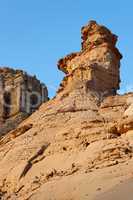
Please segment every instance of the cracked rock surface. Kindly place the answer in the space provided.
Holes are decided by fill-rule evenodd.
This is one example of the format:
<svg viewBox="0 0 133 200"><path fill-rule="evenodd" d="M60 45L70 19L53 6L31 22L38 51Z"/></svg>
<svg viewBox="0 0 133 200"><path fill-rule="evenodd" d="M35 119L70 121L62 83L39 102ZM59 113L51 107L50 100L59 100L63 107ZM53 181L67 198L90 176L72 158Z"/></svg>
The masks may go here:
<svg viewBox="0 0 133 200"><path fill-rule="evenodd" d="M59 61L58 66L66 75L57 93L56 97L43 104L40 108L14 130L5 135L0 141L0 199L37 200L89 200L97 198L98 195L107 191L121 182L133 177L133 172L132 168L133 162L133 94L118 95L117 91L120 82L119 71L121 55L115 46L118 38L106 28L92 21L88 25L82 28L82 47L81 52L72 54Z"/></svg>

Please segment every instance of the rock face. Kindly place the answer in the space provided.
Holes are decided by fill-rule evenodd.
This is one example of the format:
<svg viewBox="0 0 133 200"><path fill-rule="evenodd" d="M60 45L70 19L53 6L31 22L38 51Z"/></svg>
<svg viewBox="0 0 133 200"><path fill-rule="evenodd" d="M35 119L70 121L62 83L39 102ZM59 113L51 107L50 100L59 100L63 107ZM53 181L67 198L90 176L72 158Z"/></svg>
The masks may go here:
<svg viewBox="0 0 133 200"><path fill-rule="evenodd" d="M99 25L92 20L86 27L82 28L82 48L81 52L72 54L59 61L58 66L66 75L54 99L50 100L43 105L27 119L16 128L0 139L0 194L2 199L14 199L23 200L27 199L34 200L71 200L94 200L99 193L107 191L112 187L128 178L132 177L133 151L133 93L126 94L122 96L115 94L119 86L119 71L121 55L115 46L117 37L110 32L107 28Z"/></svg>
<svg viewBox="0 0 133 200"><path fill-rule="evenodd" d="M59 69L66 73L67 75L61 85L60 91L61 90L68 86L70 81L72 85L73 83L77 84L77 82L83 82L87 89L94 90L103 95L109 95L116 94L117 89L119 89L120 77L119 72L120 64L120 60L122 57L118 50L115 46L117 41L117 36L111 33L108 29L103 26L99 25L94 21L91 21L88 25L82 28L82 48L81 52L77 53L73 53L60 60L58 64Z"/></svg>
<svg viewBox="0 0 133 200"><path fill-rule="evenodd" d="M42 103L47 101L48 99L48 94L47 89L45 85L40 83L41 82L35 78L37 77L33 77L20 70L15 70L8 68L0 68L0 135L1 135L12 129L28 116L39 107Z"/></svg>

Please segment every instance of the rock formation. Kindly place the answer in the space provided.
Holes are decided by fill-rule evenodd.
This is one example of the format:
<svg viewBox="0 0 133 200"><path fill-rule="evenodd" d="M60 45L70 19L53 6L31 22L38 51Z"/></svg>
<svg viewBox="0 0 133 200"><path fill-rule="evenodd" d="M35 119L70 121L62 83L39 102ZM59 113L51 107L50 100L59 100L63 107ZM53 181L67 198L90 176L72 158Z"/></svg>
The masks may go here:
<svg viewBox="0 0 133 200"><path fill-rule="evenodd" d="M120 77L119 72L120 64L120 60L122 57L118 50L115 46L117 41L117 36L111 33L108 29L103 26L98 25L95 21L91 21L88 25L82 28L82 48L81 52L77 53L73 53L60 60L58 64L59 69L66 73L67 75L61 85L60 91L65 89L63 88L68 86L66 85L70 85L69 81L72 85L77 84L81 85L81 81L85 88L90 90L94 90L100 94L105 95L112 95L116 94L117 89L119 89Z"/></svg>
<svg viewBox="0 0 133 200"><path fill-rule="evenodd" d="M55 98L45 103L35 112L15 129L4 136L0 141L0 194L2 199L37 200L93 200L99 194L108 190L112 187L128 178L132 177L133 151L133 94L131 93L120 96L116 94L120 81L119 72L121 55L116 47L117 37L106 28L97 24L92 20L88 25L82 28L82 47L81 52L72 54L60 60L58 66L66 75L59 89Z"/></svg>
<svg viewBox="0 0 133 200"><path fill-rule="evenodd" d="M0 135L1 135L16 127L17 125L34 111L44 102L48 101L48 94L47 89L45 85L40 83L41 82L35 78L37 77L33 77L20 70L14 70L10 68L0 68Z"/></svg>

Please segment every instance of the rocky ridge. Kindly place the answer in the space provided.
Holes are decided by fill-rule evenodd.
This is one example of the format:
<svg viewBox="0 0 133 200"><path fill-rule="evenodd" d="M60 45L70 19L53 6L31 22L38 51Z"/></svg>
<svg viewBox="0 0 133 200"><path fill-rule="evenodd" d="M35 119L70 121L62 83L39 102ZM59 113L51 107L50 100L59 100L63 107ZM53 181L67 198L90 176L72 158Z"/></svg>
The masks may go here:
<svg viewBox="0 0 133 200"><path fill-rule="evenodd" d="M117 37L113 34L105 27L97 24L95 21L91 21L88 25L82 28L82 47L81 52L72 54L62 59L58 63L58 68L67 74L62 82L55 98L45 103L34 113L14 130L10 132L0 140L0 191L1 199L17 199L22 200L26 199L35 200L51 200L89 200L94 199L98 194L107 190L124 180L132 177L133 149L133 94L117 95L117 89L119 89L120 77L119 72L121 55L116 47Z"/></svg>

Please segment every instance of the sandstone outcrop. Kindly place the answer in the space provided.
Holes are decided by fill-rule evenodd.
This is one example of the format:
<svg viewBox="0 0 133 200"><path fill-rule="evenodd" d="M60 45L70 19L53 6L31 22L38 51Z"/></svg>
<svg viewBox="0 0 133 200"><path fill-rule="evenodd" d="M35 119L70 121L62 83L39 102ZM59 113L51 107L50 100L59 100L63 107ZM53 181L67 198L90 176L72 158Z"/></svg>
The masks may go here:
<svg viewBox="0 0 133 200"><path fill-rule="evenodd" d="M42 103L47 101L48 99L48 93L47 89L45 85L40 83L40 81L36 79L36 77L29 76L29 75L21 70L15 70L10 68L4 67L6 68L0 68L0 135L4 134L10 130L14 128L22 121L37 109Z"/></svg>
<svg viewBox="0 0 133 200"><path fill-rule="evenodd" d="M18 127L7 134L0 140L0 194L2 199L35 200L94 200L99 193L104 192L128 178L132 177L133 172L132 168L133 160L133 93L122 95L116 94L119 87L120 77L119 72L121 55L115 46L118 38L106 28L97 24L92 20L88 25L82 28L82 47L81 52L72 54L60 60L58 66L66 75L54 99L50 100L44 104L26 120L21 123Z"/></svg>
<svg viewBox="0 0 133 200"><path fill-rule="evenodd" d="M78 83L83 82L87 89L94 90L99 93L103 95L109 95L116 94L117 89L119 89L120 77L119 69L120 67L120 60L122 56L116 47L117 36L111 33L108 29L103 26L99 25L94 21L91 21L88 25L82 28L82 48L81 52L77 53L73 53L58 61L58 68L67 74L61 86L60 90L63 90L68 84L70 88L70 83L73 85Z"/></svg>

